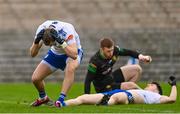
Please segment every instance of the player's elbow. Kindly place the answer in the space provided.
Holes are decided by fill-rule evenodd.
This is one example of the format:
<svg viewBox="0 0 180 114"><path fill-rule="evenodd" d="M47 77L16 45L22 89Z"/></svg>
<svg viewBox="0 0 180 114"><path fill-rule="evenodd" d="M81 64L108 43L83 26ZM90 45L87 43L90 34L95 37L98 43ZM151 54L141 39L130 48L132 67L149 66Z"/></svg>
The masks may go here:
<svg viewBox="0 0 180 114"><path fill-rule="evenodd" d="M37 52L32 50L30 47L30 55L31 57L35 57L37 54Z"/></svg>
<svg viewBox="0 0 180 114"><path fill-rule="evenodd" d="M172 98L171 103L175 103L176 101L176 99L173 99Z"/></svg>
<svg viewBox="0 0 180 114"><path fill-rule="evenodd" d="M77 59L77 55L75 55L71 58L75 60Z"/></svg>
<svg viewBox="0 0 180 114"><path fill-rule="evenodd" d="M66 55L67 55L74 60L78 59L77 58L78 52L76 48L72 48L68 47L64 49L66 50L65 51Z"/></svg>
<svg viewBox="0 0 180 114"><path fill-rule="evenodd" d="M36 54L30 54L32 58L36 57Z"/></svg>
<svg viewBox="0 0 180 114"><path fill-rule="evenodd" d="M74 51L72 55L72 59L76 60L78 56L78 52L76 51Z"/></svg>
<svg viewBox="0 0 180 114"><path fill-rule="evenodd" d="M176 102L177 101L172 100L168 102L164 102L167 104L172 104Z"/></svg>
<svg viewBox="0 0 180 114"><path fill-rule="evenodd" d="M30 56L34 58L37 54L30 52Z"/></svg>
<svg viewBox="0 0 180 114"><path fill-rule="evenodd" d="M166 103L171 104L176 102L176 99L171 99L168 101L164 103Z"/></svg>

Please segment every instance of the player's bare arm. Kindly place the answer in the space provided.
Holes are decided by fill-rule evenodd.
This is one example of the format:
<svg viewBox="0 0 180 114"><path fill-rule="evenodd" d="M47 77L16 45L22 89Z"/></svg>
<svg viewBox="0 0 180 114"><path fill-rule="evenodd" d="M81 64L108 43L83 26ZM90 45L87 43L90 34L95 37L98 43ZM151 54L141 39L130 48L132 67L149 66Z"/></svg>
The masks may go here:
<svg viewBox="0 0 180 114"><path fill-rule="evenodd" d="M139 59L139 61L147 63L150 63L152 60L151 56L147 55L144 55L136 51L131 50L123 48L119 48L119 46L117 46L115 47L119 49L119 55L124 56L131 56L131 57Z"/></svg>
<svg viewBox="0 0 180 114"><path fill-rule="evenodd" d="M60 35L59 36L56 30L52 29L50 33L51 33L51 35L55 40L55 41L59 43L59 46L57 47L63 48L66 54L70 57L75 60L76 59L78 54L77 49L78 51L76 43L73 43L68 45L66 41L65 42L65 38L64 40Z"/></svg>
<svg viewBox="0 0 180 114"><path fill-rule="evenodd" d="M171 81L167 82L172 86L170 95L168 96L163 96L160 98L160 102L163 103L174 103L176 101L177 97L177 91L176 82L176 78L173 76L172 76L168 79Z"/></svg>
<svg viewBox="0 0 180 114"><path fill-rule="evenodd" d="M166 103L174 103L176 101L177 95L177 90L176 86L173 86L171 91L170 96L162 96L160 99L160 103L163 103L161 104Z"/></svg>
<svg viewBox="0 0 180 114"><path fill-rule="evenodd" d="M42 47L43 43L42 39L45 31L43 28L35 37L35 38L31 47L30 48L30 54L33 58L34 57L38 54L40 48Z"/></svg>
<svg viewBox="0 0 180 114"><path fill-rule="evenodd" d="M30 53L31 57L33 57L37 56L38 53L43 44L43 42L41 41L37 44L36 44L33 42L32 46L30 48Z"/></svg>
<svg viewBox="0 0 180 114"><path fill-rule="evenodd" d="M76 43L72 43L74 44L67 45L64 49L65 53L70 57L75 60L76 58L77 60L78 50L77 52L77 47Z"/></svg>

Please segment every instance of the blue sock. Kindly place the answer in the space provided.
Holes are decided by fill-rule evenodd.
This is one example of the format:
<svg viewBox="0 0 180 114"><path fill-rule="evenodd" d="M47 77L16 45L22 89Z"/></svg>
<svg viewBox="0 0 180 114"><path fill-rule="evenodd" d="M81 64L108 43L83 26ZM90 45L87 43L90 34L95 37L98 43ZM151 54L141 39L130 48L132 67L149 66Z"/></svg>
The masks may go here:
<svg viewBox="0 0 180 114"><path fill-rule="evenodd" d="M45 91L40 91L39 93L39 97L42 98L44 98L46 95Z"/></svg>
<svg viewBox="0 0 180 114"><path fill-rule="evenodd" d="M58 99L58 102L59 100L62 104L62 106L66 106L65 102L64 101L64 100L66 96L64 93L61 93Z"/></svg>

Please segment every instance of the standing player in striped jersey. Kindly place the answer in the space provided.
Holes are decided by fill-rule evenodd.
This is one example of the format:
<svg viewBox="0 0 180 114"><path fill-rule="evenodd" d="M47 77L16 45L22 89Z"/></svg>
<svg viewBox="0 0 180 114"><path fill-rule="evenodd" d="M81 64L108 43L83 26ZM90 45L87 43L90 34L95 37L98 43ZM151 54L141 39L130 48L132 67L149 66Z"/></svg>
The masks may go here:
<svg viewBox="0 0 180 114"><path fill-rule="evenodd" d="M43 44L46 46L50 46L51 47L44 58L39 64L35 70L32 76L32 81L34 85L38 91L39 95L39 97L36 101L32 103L32 106L39 106L46 103L50 101L45 91L44 80L45 78L57 70L60 69L64 71L65 69L65 74L60 95L58 99L55 103L55 106L60 107L60 105L64 105L64 100L73 83L74 79L74 74L76 69L79 65L81 61L83 54L83 50L82 50L79 37L74 28L73 25L69 24L70 23L63 22L56 20L47 20L39 26L36 32L35 38L33 43L30 49L30 56L35 57L38 53Z"/></svg>

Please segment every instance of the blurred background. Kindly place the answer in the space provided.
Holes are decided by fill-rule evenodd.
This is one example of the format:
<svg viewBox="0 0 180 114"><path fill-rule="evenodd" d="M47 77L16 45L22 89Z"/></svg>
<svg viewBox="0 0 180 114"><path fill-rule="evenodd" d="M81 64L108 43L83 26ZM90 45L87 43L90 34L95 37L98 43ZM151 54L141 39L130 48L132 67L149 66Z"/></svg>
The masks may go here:
<svg viewBox="0 0 180 114"><path fill-rule="evenodd" d="M35 68L49 49L47 47L43 47L37 57L31 58L29 54L29 49L33 41L36 29L40 24L49 19L56 19L62 21L68 22L73 24L80 36L81 42L84 49L84 57L82 63L76 72L75 80L78 81L83 82L85 77L87 67L89 59L99 48L99 40L103 37L111 37L115 42L115 43L121 47L139 51L144 54L148 54L152 56L153 62L150 64L146 64L140 63L143 69L142 81L156 80L161 81L165 81L170 74L176 75L180 80L180 45L179 47L180 39L180 0L0 0L0 82L31 82L31 76ZM54 82L61 82L64 76L63 71L59 71L50 76L46 80ZM115 67L119 67L127 63L128 57L120 57L120 60L116 63Z"/></svg>

